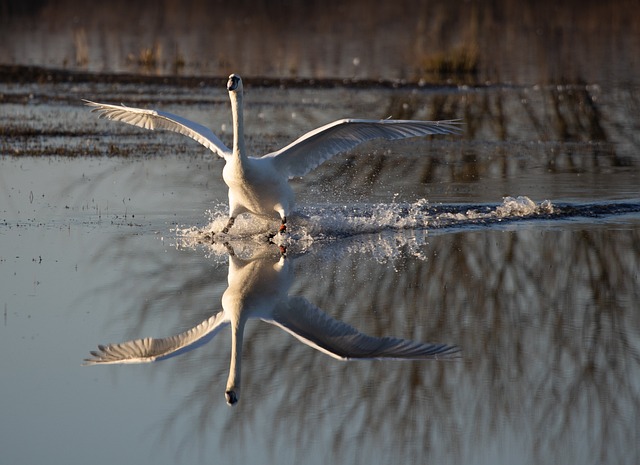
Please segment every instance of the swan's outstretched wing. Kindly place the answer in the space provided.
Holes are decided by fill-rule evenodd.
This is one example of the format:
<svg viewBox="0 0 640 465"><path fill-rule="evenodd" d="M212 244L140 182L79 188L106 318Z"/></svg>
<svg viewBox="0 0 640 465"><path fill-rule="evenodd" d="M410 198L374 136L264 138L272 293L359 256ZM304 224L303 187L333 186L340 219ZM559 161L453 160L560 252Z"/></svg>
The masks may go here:
<svg viewBox="0 0 640 465"><path fill-rule="evenodd" d="M449 358L460 350L456 347L443 344L423 343L391 337L385 337L379 338L366 335L345 323L334 319L301 297L290 297L288 306L275 310L273 320L268 321L279 326L305 343L335 358L344 360L353 359L428 359Z"/></svg>
<svg viewBox="0 0 640 465"><path fill-rule="evenodd" d="M349 150L364 142L380 138L390 140L441 134L459 134L461 129L459 120L434 121L342 119L316 129L307 133L285 147L265 156L274 158L274 164L278 171L291 177L302 176L338 153Z"/></svg>
<svg viewBox="0 0 640 465"><path fill-rule="evenodd" d="M85 359L84 365L137 363L144 363L166 359L194 349L207 342L222 328L228 323L223 310L194 327L180 334L164 338L147 338L134 340L121 343L97 346L99 350L90 352L93 358Z"/></svg>
<svg viewBox="0 0 640 465"><path fill-rule="evenodd" d="M224 158L232 153L230 149L209 129L199 124L182 117L166 112L154 110L106 104L98 103L87 100L83 100L87 106L93 107L91 111L98 113L100 118L104 118L116 121L120 121L128 124L151 130L161 129L176 132L184 135L190 137L211 150L219 156Z"/></svg>

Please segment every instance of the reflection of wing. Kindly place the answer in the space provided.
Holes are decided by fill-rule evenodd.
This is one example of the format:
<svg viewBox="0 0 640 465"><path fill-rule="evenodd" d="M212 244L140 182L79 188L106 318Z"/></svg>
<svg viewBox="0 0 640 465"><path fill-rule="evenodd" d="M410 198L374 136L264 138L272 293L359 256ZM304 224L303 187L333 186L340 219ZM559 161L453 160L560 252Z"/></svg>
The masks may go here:
<svg viewBox="0 0 640 465"><path fill-rule="evenodd" d="M116 121L120 121L128 124L151 130L160 129L168 130L182 134L191 138L208 148L218 155L223 158L231 153L230 149L209 129L199 124L182 117L166 112L154 110L136 108L123 105L119 106L107 104L96 103L88 100L84 100L86 105L93 107L92 111L98 112L100 117Z"/></svg>
<svg viewBox="0 0 640 465"><path fill-rule="evenodd" d="M459 351L458 347L441 344L422 343L391 337L378 338L366 335L347 324L334 319L301 297L290 297L289 305L275 311L272 323L276 324L305 343L337 359L428 359L447 358Z"/></svg>
<svg viewBox="0 0 640 465"><path fill-rule="evenodd" d="M461 129L459 120L435 121L342 119L308 132L287 146L266 156L273 158L273 162L279 172L285 173L289 177L302 176L333 156L351 149L364 142L376 139L394 140L428 135L447 134L459 134Z"/></svg>
<svg viewBox="0 0 640 465"><path fill-rule="evenodd" d="M129 363L143 363L166 359L191 350L209 341L222 328L228 323L223 311L220 312L183 333L165 338L146 338L129 341L117 344L99 345L99 351L91 351L93 358L85 359L85 365Z"/></svg>

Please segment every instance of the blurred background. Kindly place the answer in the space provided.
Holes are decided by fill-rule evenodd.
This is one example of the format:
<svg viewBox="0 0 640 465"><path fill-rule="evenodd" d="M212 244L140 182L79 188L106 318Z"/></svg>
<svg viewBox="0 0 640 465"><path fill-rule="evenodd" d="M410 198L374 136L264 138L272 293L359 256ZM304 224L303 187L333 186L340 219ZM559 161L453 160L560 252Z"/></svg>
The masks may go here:
<svg viewBox="0 0 640 465"><path fill-rule="evenodd" d="M141 73L154 75L223 76L235 71L249 76L308 78L348 78L421 82L447 81L471 83L496 82L526 84L558 82L604 82L629 79L640 73L640 28L638 3L632 0L604 2L595 0L565 1L422 1L250 0L223 1L190 0L85 2L74 0L4 0L0 2L0 64L34 65L70 70Z"/></svg>

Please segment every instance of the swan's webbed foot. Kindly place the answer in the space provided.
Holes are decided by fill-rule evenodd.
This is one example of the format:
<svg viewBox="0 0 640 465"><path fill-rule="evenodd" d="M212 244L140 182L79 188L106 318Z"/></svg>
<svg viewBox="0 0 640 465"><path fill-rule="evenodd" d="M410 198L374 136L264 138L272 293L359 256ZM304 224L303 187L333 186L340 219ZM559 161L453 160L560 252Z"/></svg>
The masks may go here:
<svg viewBox="0 0 640 465"><path fill-rule="evenodd" d="M222 243L226 249L229 256L235 256L235 252L233 248L229 243L229 242L226 241Z"/></svg>
<svg viewBox="0 0 640 465"><path fill-rule="evenodd" d="M286 221L286 217L285 217L283 218L282 219L281 224L277 232L273 233L269 233L267 236L267 240L272 243L272 239L278 234L283 235L287 232Z"/></svg>
<svg viewBox="0 0 640 465"><path fill-rule="evenodd" d="M232 226L233 226L235 221L235 217L230 217L228 221L226 226L223 228L221 232L225 234L227 234Z"/></svg>
<svg viewBox="0 0 640 465"><path fill-rule="evenodd" d="M286 217L283 217L279 228L278 233L283 234L285 233L287 228L286 221Z"/></svg>
<svg viewBox="0 0 640 465"><path fill-rule="evenodd" d="M213 231L209 231L211 232L204 233L203 237L202 235L202 240L199 241L199 243L204 243L215 244L216 242L216 233Z"/></svg>
<svg viewBox="0 0 640 465"><path fill-rule="evenodd" d="M267 234L266 239L269 244L276 245L279 249L280 253L282 257L286 257L287 250L286 245L282 244L282 240L277 240L275 236L279 236L279 238L286 238L287 234L286 221L286 217L283 217L281 224L277 232Z"/></svg>
<svg viewBox="0 0 640 465"><path fill-rule="evenodd" d="M282 244L278 244L272 240L275 236L275 234L270 234L267 239L269 244L277 246L281 255L281 256L286 257L287 251L287 250L286 246Z"/></svg>

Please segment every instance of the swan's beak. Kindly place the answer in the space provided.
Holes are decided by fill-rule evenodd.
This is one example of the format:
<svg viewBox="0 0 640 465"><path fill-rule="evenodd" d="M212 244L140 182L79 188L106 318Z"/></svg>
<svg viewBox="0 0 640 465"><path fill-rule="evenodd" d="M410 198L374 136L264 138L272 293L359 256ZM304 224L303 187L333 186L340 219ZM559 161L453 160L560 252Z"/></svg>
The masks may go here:
<svg viewBox="0 0 640 465"><path fill-rule="evenodd" d="M231 406L237 404L238 400L238 396L235 391L231 390L225 392L225 396L227 404Z"/></svg>
<svg viewBox="0 0 640 465"><path fill-rule="evenodd" d="M240 80L239 76L233 74L229 76L229 79L227 83L227 90L229 91L233 91L237 90Z"/></svg>

